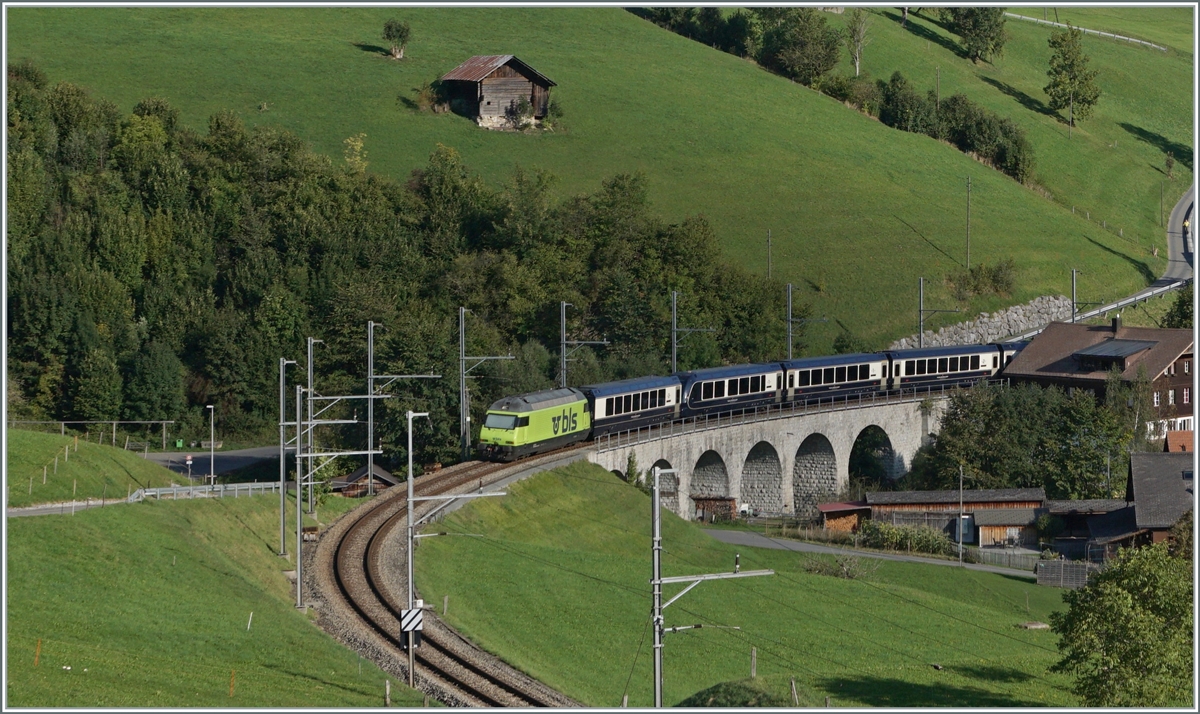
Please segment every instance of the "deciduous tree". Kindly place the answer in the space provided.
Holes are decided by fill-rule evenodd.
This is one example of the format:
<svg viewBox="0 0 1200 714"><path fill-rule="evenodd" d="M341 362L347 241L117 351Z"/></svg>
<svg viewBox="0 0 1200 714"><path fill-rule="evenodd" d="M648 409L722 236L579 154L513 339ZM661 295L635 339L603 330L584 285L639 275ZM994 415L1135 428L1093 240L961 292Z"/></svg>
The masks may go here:
<svg viewBox="0 0 1200 714"><path fill-rule="evenodd" d="M1050 98L1050 108L1058 110L1068 109L1068 122L1072 127L1076 119L1087 119L1102 93L1095 83L1098 72L1087 68L1089 59L1082 51L1082 31L1068 25L1066 30L1052 33L1049 42L1052 53L1047 74L1050 80L1044 90Z"/></svg>
<svg viewBox="0 0 1200 714"><path fill-rule="evenodd" d="M952 31L959 35L965 52L970 59L976 63L981 60L990 62L993 58L1001 56L1007 39L1005 27L1005 7L971 7L969 8L945 8L944 16L948 15Z"/></svg>
<svg viewBox="0 0 1200 714"><path fill-rule="evenodd" d="M411 25L406 21L399 21L395 19L390 19L385 22L383 33L383 38L391 43L391 54L394 59L403 59L405 49L411 38Z"/></svg>
<svg viewBox="0 0 1200 714"><path fill-rule="evenodd" d="M1087 707L1193 707L1192 682L1194 656L1192 559L1171 556L1165 541L1148 547L1124 549L1104 570L1092 576L1085 588L1064 592L1063 598L1069 609L1049 615L1052 628L1060 637L1058 647L1063 656L1051 670L1075 675L1074 691Z"/></svg>
<svg viewBox="0 0 1200 714"><path fill-rule="evenodd" d="M869 16L866 10L862 8L853 8L847 15L846 27L843 37L848 51L855 67L855 77L860 75L860 64L864 48L869 44L870 40L867 35L867 31L869 23Z"/></svg>

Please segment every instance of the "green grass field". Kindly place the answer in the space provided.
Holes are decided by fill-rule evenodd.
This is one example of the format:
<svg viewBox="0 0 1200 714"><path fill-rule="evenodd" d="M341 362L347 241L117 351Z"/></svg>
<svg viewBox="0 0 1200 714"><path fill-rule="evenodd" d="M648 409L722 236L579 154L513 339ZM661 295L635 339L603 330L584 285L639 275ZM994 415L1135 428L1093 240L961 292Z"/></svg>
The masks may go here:
<svg viewBox="0 0 1200 714"><path fill-rule="evenodd" d="M283 574L294 561L278 558L278 501L271 497L148 503L82 511L73 516L15 518L7 520L7 702L15 707L382 707L385 674L369 662L359 662L357 655L320 631L294 607L294 588ZM393 704L420 707L421 695L393 682ZM289 553L295 553L294 537L289 539ZM229 696L231 673L235 692Z"/></svg>
<svg viewBox="0 0 1200 714"><path fill-rule="evenodd" d="M800 298L831 321L812 325L812 352L825 351L844 325L876 347L915 331L918 276L927 277L927 305L944 306L952 302L941 280L964 261L965 176L973 176L972 261L1017 260L1017 288L1012 296L980 298L963 307L967 316L1069 288L1070 267L1084 269L1100 300L1128 294L1160 273L1165 262L1149 253L1162 240L1156 226L1163 147L1185 147L1191 134L1191 56L1087 41L1107 94L1096 115L1068 143L1064 126L1039 111L1047 28L1011 20L1009 50L997 66L972 65L944 46L946 34L914 20L907 31L880 14L874 18L875 39L866 54L866 68L880 77L899 69L932 87L935 65L942 68L942 92L964 88L973 99L1027 126L1038 155L1038 177L1054 201L929 138L892 130L824 96L763 71L753 64L679 37L617 8L312 8L235 9L227 8L13 8L9 13L9 58L32 58L55 80L76 81L128 110L145 95L163 95L182 111L184 122L200 129L217 109L234 109L251 124L283 125L331 156L341 157L343 139L363 131L371 170L400 179L422 164L438 142L453 146L492 185L499 185L517 165L552 170L562 196L596 190L603 179L618 172L645 171L655 210L671 221L700 212L712 222L728 257L756 270L766 270L766 231L773 231L773 275L798 285ZM514 53L559 83L554 92L566 108L567 131L538 135L485 132L459 116L418 113L404 106L422 82L436 79L472 54ZM402 63L382 56L382 22L394 14L411 20L415 35ZM1188 35L1174 27L1179 11L1169 21L1137 20L1147 34L1167 32L1177 45ZM1192 177L1182 160L1165 192L1168 209ZM1138 8L1112 18L1152 18L1154 10ZM926 324L934 329L955 317L940 314Z"/></svg>
<svg viewBox="0 0 1200 714"><path fill-rule="evenodd" d="M885 562L866 580L851 581L806 573L803 555L746 548L740 552L742 569L774 568L776 576L702 584L666 610L666 626L700 623L742 627L741 631L705 628L665 635L665 703L675 704L704 689L749 676L751 646L758 647L757 672L763 688L790 701L789 681L794 676L805 704L829 697L840 706L1073 706L1067 678L1046 673L1057 659L1053 632L1020 630L1018 623L1045 619L1062 606L1060 590L1038 587L1028 580L940 566ZM503 499L481 499L446 518L436 529L484 536L424 540L417 555L418 585L426 601L439 603L449 595L448 620L474 641L540 679L591 706L619 706L628 681L629 706L651 705L651 642L646 630L650 604L649 498L597 466L577 464L514 484ZM729 571L737 549L714 541L695 526L669 515L664 516L664 575ZM678 585L664 587L667 598L680 590Z"/></svg>
<svg viewBox="0 0 1200 714"><path fill-rule="evenodd" d="M58 502L90 498L124 498L128 492L143 488L168 486L181 478L164 468L133 453L79 439L77 450L75 440L71 437L13 429L6 432L8 461L6 478L9 506L24 506L37 503ZM69 447L72 451L65 455L64 450ZM44 465L46 482L42 482ZM56 473L55 456L59 458Z"/></svg>

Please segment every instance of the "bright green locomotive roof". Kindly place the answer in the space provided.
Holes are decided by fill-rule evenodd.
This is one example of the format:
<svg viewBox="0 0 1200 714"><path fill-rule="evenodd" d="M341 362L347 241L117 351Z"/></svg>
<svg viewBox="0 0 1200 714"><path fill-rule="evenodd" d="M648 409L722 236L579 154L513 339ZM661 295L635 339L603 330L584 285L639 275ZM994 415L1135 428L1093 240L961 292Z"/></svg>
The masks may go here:
<svg viewBox="0 0 1200 714"><path fill-rule="evenodd" d="M586 399L582 392L573 388L563 388L507 397L499 400L490 406L489 411L514 412L529 412L577 402Z"/></svg>

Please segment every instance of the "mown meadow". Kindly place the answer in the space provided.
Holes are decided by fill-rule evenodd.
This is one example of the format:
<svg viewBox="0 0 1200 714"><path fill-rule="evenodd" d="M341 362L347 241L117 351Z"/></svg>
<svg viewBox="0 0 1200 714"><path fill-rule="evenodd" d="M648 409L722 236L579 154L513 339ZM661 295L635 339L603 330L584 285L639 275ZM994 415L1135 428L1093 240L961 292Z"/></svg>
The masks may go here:
<svg viewBox="0 0 1200 714"><path fill-rule="evenodd" d="M66 515L8 518L6 523L7 703L15 707L381 707L387 675L319 630L310 618L294 608L294 587L283 572L294 568L295 537L288 538L289 559L278 557L278 498L269 496L146 502L93 509ZM9 467L41 456L36 446L9 433ZM124 459L92 457L91 465L100 480L117 480ZM421 706L423 696L393 681L393 705ZM356 504L337 497L319 510L324 521Z"/></svg>
<svg viewBox="0 0 1200 714"><path fill-rule="evenodd" d="M945 31L918 17L904 30L881 8L874 19L875 38L865 57L867 71L884 78L897 69L932 87L935 67L941 67L943 94L957 90L1026 127L1038 155L1037 190L1026 187L927 137L905 134L748 62L679 37L617 8L322 8L71 8L16 8L9 15L9 58L31 58L54 80L74 81L127 108L148 95L161 95L182 111L182 122L200 129L217 110L233 109L248 123L284 126L326 154L341 158L345 138L363 133L369 170L402 180L440 143L457 148L468 166L490 183L501 184L517 165L550 170L562 196L592 191L614 173L644 171L653 205L669 221L701 213L710 221L728 258L765 273L767 231L772 234L772 274L797 285L799 297L830 322L811 324L813 353L827 351L834 336L847 329L876 347L915 330L917 277L926 276L928 305L952 302L942 279L965 263L965 178L972 176L972 262L1016 261L1016 286L1011 296L982 295L961 306L967 315L1067 289L1071 267L1081 268L1096 299L1119 297L1145 284L1161 271L1165 260L1154 256L1162 152L1186 146L1190 132L1190 56L1087 41L1107 94L1095 116L1066 141L1065 127L1040 109L1048 29L1010 20L1011 42L996 66L974 65L956 54ZM516 54L558 83L554 92L566 109L565 130L540 134L484 132L460 116L416 111L416 90L474 54ZM402 63L384 57L381 24L392 14L410 20L415 34ZM1164 192L1169 208L1191 177L1182 158ZM1149 8L1114 17L1149 17ZM929 326L958 319L941 314Z"/></svg>
<svg viewBox="0 0 1200 714"><path fill-rule="evenodd" d="M862 579L848 580L809 573L802 554L741 548L741 569L774 568L775 576L703 583L665 610L667 627L701 623L707 627L665 635L665 703L672 706L703 690L750 676L751 647L758 648L756 689L789 702L792 677L804 704L821 704L828 695L837 706L979 706L1074 706L1068 679L1046 671L1057 659L1053 632L1019 629L1020 622L1043 621L1062 605L1060 592L1020 578L932 565L885 562ZM503 499L481 499L447 517L436 530L481 536L424 539L416 560L418 587L427 602L449 597L448 621L479 645L590 706L619 706L625 693L632 707L652 704L651 678L649 497L598 466L577 464L513 484ZM663 514L664 576L731 571L739 549L715 541L693 524ZM682 586L664 586L664 601Z"/></svg>

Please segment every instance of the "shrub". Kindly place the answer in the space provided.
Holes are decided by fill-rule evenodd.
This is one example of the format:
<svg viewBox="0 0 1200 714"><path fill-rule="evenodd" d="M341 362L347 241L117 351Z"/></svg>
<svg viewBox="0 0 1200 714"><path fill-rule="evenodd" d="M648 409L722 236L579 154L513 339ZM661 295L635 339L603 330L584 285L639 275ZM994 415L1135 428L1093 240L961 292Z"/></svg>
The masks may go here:
<svg viewBox="0 0 1200 714"><path fill-rule="evenodd" d="M1005 296L1011 294L1015 283L1015 265L1012 259L1007 259L992 266L982 263L976 265L967 270L959 271L946 277L956 300L963 301L978 295L993 294Z"/></svg>
<svg viewBox="0 0 1200 714"><path fill-rule="evenodd" d="M874 520L865 520L860 527L861 543L869 547L891 550L901 550L942 555L953 555L957 553L956 545L941 531L925 526L898 526Z"/></svg>
<svg viewBox="0 0 1200 714"><path fill-rule="evenodd" d="M936 115L933 105L917 93L901 73L896 71L888 82L878 81L878 87L881 97L879 117L883 124L907 131L932 135L936 133Z"/></svg>

